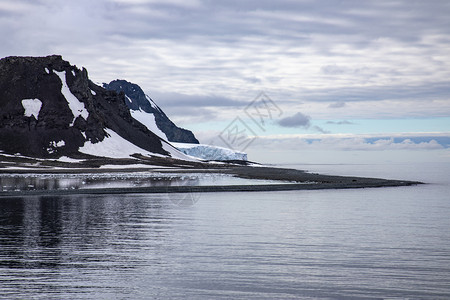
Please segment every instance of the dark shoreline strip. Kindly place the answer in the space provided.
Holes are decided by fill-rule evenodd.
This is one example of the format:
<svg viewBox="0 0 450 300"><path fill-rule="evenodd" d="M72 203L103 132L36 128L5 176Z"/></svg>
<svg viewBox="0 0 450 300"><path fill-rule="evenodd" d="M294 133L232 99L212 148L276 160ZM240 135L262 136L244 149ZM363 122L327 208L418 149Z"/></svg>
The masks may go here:
<svg viewBox="0 0 450 300"><path fill-rule="evenodd" d="M258 185L237 185L215 186L170 186L164 187L160 186L150 187L124 188L80 189L56 190L40 190L20 191L0 192L0 198L7 197L36 196L82 195L89 194L143 194L166 193L192 193L215 192L246 192L269 191L315 190L334 189L376 188L377 187L391 187L408 186L420 184L420 182L387 180L385 181L378 180L372 182L356 183L328 183L306 184L280 184Z"/></svg>

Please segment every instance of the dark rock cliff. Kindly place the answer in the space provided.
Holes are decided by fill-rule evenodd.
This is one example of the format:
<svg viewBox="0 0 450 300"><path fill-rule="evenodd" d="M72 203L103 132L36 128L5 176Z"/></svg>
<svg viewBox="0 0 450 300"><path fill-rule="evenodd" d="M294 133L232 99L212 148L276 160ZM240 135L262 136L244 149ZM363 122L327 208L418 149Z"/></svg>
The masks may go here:
<svg viewBox="0 0 450 300"><path fill-rule="evenodd" d="M123 92L130 99L126 99L127 106L132 110L140 110L154 115L156 125L167 137L170 142L193 143L198 144L199 142L191 131L176 126L158 106L154 103L152 99L146 95L140 87L136 84L131 83L125 80L115 80L107 84L103 84L103 87L109 90L113 90L117 92Z"/></svg>
<svg viewBox="0 0 450 300"><path fill-rule="evenodd" d="M150 131L143 125L132 118L125 102L124 94L108 90L96 85L89 80L87 70L78 68L63 60L61 56L54 55L45 57L8 57L0 60L0 151L12 154L19 153L23 155L45 158L49 157L72 156L79 154L78 150L87 141L94 143L101 141L107 136L105 129L110 128L125 139L147 151L167 155L167 152L163 150L160 138ZM38 115L30 115L30 111L35 111ZM26 103L33 103L34 108ZM37 103L41 107L36 108Z"/></svg>

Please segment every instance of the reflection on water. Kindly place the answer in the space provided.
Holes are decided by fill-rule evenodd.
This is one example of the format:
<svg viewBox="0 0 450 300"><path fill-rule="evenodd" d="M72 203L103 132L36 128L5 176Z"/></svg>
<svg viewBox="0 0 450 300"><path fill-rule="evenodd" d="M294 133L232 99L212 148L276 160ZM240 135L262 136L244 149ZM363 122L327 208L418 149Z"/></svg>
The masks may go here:
<svg viewBox="0 0 450 300"><path fill-rule="evenodd" d="M184 185L196 185L200 183L200 177L194 174L190 175L180 175L162 174L146 173L105 174L24 174L2 175L0 178L0 186L2 191L27 190L55 190L78 189L113 188L140 187L157 186Z"/></svg>
<svg viewBox="0 0 450 300"><path fill-rule="evenodd" d="M244 185L249 184L253 185L277 183L283 183L283 181L261 180L244 179L227 174L213 173L188 173L184 174L170 173L139 172L133 173L77 174L2 174L0 177L0 191L42 190L92 189L103 188L125 188L140 187L163 186L167 186L228 185Z"/></svg>
<svg viewBox="0 0 450 300"><path fill-rule="evenodd" d="M450 299L450 222L448 216L450 205L446 197L448 189L436 194L429 186L373 190L268 192L264 193L205 193L194 206L182 207L175 205L172 197L184 198L185 194L156 195L122 195L0 198L0 298L9 299L178 299L300 299Z"/></svg>
<svg viewBox="0 0 450 300"><path fill-rule="evenodd" d="M75 197L65 198L53 197L1 199L0 208L0 297L13 298L26 298L31 295L43 295L46 300L54 294L62 295L62 299L74 299L85 294L92 299L114 297L115 293L126 294L128 290L134 290L129 280L133 280L134 274L141 273L144 266L163 264L160 254L170 250L167 241L170 237L171 215L167 207L171 204L161 196L154 196L136 201L125 196L121 199L104 197Z"/></svg>

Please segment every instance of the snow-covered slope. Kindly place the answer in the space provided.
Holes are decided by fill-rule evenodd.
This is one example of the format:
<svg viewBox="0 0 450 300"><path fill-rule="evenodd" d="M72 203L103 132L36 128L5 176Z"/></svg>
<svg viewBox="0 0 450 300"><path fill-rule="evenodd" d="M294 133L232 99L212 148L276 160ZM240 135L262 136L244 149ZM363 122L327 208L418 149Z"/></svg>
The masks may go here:
<svg viewBox="0 0 450 300"><path fill-rule="evenodd" d="M200 144L176 143L171 143L182 152L187 155L207 160L220 160L224 161L229 160L240 160L247 161L247 155L246 153L222 147Z"/></svg>
<svg viewBox="0 0 450 300"><path fill-rule="evenodd" d="M156 124L154 115L150 113L145 112L139 109L140 110L130 110L131 116L136 120L147 127L147 128L158 136L162 139L167 140L167 138L166 134L159 129Z"/></svg>
<svg viewBox="0 0 450 300"><path fill-rule="evenodd" d="M83 146L78 149L82 153L96 156L114 158L127 158L134 154L150 155L154 154L141 148L135 145L118 135L117 133L110 129L106 129L107 136L102 141L95 143L90 142L92 141L86 141Z"/></svg>
<svg viewBox="0 0 450 300"><path fill-rule="evenodd" d="M103 157L116 158L128 158L134 154L140 154L146 156L154 156L163 157L165 156L158 153L152 153L135 145L123 138L111 129L105 129L107 136L104 140L96 143L93 143L89 141L85 142L84 146L79 148L80 153ZM165 141L161 141L163 149L169 153L170 157L183 160L192 161L196 160L181 152L177 149Z"/></svg>

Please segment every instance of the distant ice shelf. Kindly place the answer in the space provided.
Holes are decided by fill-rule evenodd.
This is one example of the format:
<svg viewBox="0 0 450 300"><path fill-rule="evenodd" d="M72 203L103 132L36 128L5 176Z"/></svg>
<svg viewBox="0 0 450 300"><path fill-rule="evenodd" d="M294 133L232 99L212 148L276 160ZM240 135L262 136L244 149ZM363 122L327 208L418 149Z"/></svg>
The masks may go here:
<svg viewBox="0 0 450 300"><path fill-rule="evenodd" d="M191 156L207 160L240 160L247 161L247 154L243 152L234 150L227 148L209 145L203 144L176 143L171 144L185 154Z"/></svg>

